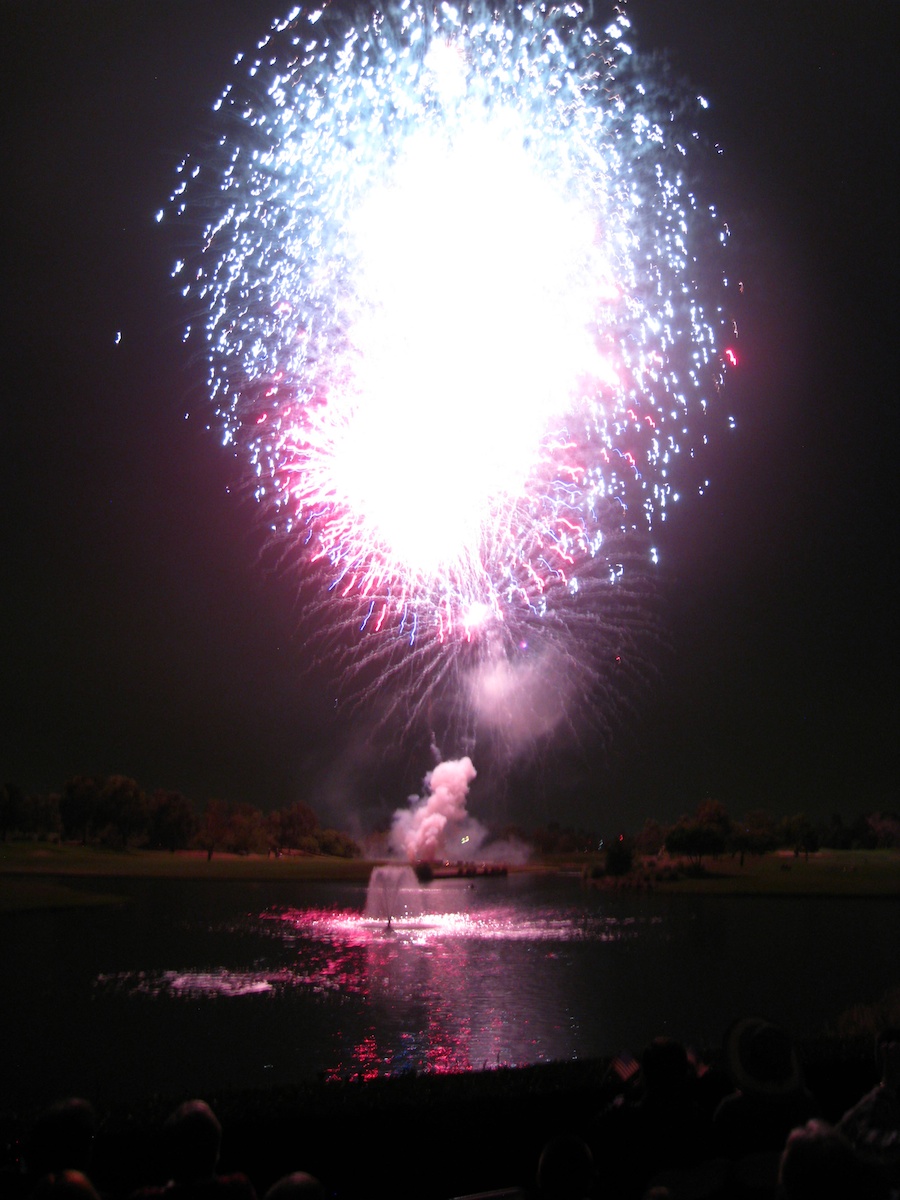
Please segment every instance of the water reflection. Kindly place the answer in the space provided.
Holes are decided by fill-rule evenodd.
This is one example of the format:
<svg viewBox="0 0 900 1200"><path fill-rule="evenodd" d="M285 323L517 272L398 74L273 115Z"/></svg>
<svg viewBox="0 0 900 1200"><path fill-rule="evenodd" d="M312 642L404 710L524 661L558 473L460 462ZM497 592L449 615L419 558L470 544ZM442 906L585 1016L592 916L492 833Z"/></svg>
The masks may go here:
<svg viewBox="0 0 900 1200"><path fill-rule="evenodd" d="M204 972L166 970L159 972L138 971L97 975L95 987L102 990L122 991L136 995L160 996L164 994L189 999L254 995L272 991L279 980L281 972L268 976L253 972L236 972L225 969Z"/></svg>
<svg viewBox="0 0 900 1200"><path fill-rule="evenodd" d="M284 1000L294 992L334 1007L333 1058L320 1072L326 1078L372 1077L414 1070L445 1072L536 1062L571 1056L572 1018L567 1008L564 958L573 947L624 942L636 938L647 925L661 923L660 916L623 917L592 910L516 902L508 897L487 903L482 892L464 887L421 890L421 915L387 919L350 909L273 906L228 926L235 938L251 933L265 948L248 969L236 970L233 963L201 970L172 968L104 973L96 977L95 988L102 992L194 1001L267 997Z"/></svg>
<svg viewBox="0 0 900 1200"><path fill-rule="evenodd" d="M11 1109L36 1106L64 1094L88 1094L98 1104L128 1103L150 1093L185 1097L231 1088L289 1086L322 1077L456 1069L596 1057L627 1047L637 1051L655 1034L666 1033L698 1048L715 1047L734 1018L759 1011L800 1038L816 1037L850 1005L873 1003L899 985L897 949L900 907L892 901L607 895L583 888L579 879L512 874L505 880L435 881L423 889L430 910L385 936L384 921L365 922L366 889L358 884L240 884L205 881L119 881L127 905L25 914L2 925L5 988L0 988L0 1027L17 1032L0 1044L0 1100Z"/></svg>

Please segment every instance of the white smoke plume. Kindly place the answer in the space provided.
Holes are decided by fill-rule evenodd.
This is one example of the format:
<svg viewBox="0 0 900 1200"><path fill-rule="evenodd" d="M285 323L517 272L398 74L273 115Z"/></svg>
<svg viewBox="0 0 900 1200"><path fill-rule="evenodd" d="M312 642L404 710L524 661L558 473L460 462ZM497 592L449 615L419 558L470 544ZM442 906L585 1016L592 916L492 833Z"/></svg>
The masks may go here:
<svg viewBox="0 0 900 1200"><path fill-rule="evenodd" d="M448 841L453 833L459 834L463 827L473 822L466 813L466 800L470 784L477 774L470 758L466 756L460 759L440 762L424 779L425 796L409 796L409 807L395 811L391 835L391 844L393 851L412 861L426 861L449 856L453 858L470 857L454 851L449 855Z"/></svg>

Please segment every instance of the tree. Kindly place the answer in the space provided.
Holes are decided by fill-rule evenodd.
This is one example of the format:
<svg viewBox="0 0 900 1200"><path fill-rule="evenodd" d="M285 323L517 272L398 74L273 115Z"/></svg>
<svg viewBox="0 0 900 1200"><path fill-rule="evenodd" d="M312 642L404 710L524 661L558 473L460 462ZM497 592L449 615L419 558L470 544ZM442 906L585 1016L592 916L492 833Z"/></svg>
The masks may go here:
<svg viewBox="0 0 900 1200"><path fill-rule="evenodd" d="M666 838L666 850L673 855L685 855L698 870L702 867L702 858L707 855L716 855L725 851L726 839L722 830L711 824L705 824L684 816L669 832Z"/></svg>
<svg viewBox="0 0 900 1200"><path fill-rule="evenodd" d="M227 803L221 799L211 798L207 803L196 837L196 844L207 853L207 861L211 860L215 849L224 849L229 830L229 816Z"/></svg>
<svg viewBox="0 0 900 1200"><path fill-rule="evenodd" d="M320 853L346 858L359 857L361 852L357 844L348 834L332 829L323 829L316 835Z"/></svg>
<svg viewBox="0 0 900 1200"><path fill-rule="evenodd" d="M706 855L717 856L725 851L733 825L724 806L719 801L705 800L698 807L694 816L683 816L667 835L665 844L668 852L674 855L685 855L698 870L702 867L702 858Z"/></svg>
<svg viewBox="0 0 900 1200"><path fill-rule="evenodd" d="M19 831L23 835L43 840L60 836L61 828L59 807L60 795L52 793L48 795L42 794L33 794L23 795Z"/></svg>
<svg viewBox="0 0 900 1200"><path fill-rule="evenodd" d="M149 799L149 814L148 839L150 847L166 849L173 853L177 850L186 848L197 830L198 822L189 801L180 792L163 789L156 789Z"/></svg>
<svg viewBox="0 0 900 1200"><path fill-rule="evenodd" d="M568 828L560 830L558 840L555 849L555 853L566 854L570 854L578 852L581 848L581 842L574 830Z"/></svg>
<svg viewBox="0 0 900 1200"><path fill-rule="evenodd" d="M823 846L831 849L846 850L851 848L853 840L853 830L845 825L841 813L832 813L828 822L823 826L821 840Z"/></svg>
<svg viewBox="0 0 900 1200"><path fill-rule="evenodd" d="M895 813L873 813L866 818L875 840L875 847L895 847L900 846L900 819Z"/></svg>
<svg viewBox="0 0 900 1200"><path fill-rule="evenodd" d="M647 817L641 830L636 836L634 845L636 853L643 856L654 856L658 854L665 844L666 832L657 820Z"/></svg>
<svg viewBox="0 0 900 1200"><path fill-rule="evenodd" d="M733 823L725 807L719 800L707 799L699 804L695 816L695 821L702 826L715 830L720 834L725 842L731 832Z"/></svg>
<svg viewBox="0 0 900 1200"><path fill-rule="evenodd" d="M852 835L851 848L868 849L874 849L877 845L877 836L870 823L868 815L860 813L854 820L851 827Z"/></svg>
<svg viewBox="0 0 900 1200"><path fill-rule="evenodd" d="M792 848L797 857L802 851L807 859L810 852L818 850L820 845L818 832L803 812L782 820L778 825L777 834L780 844Z"/></svg>
<svg viewBox="0 0 900 1200"><path fill-rule="evenodd" d="M79 775L71 778L65 783L60 799L60 815L64 836L70 840L81 839L83 844L87 844L88 835L94 826L100 802L100 784L93 776Z"/></svg>
<svg viewBox="0 0 900 1200"><path fill-rule="evenodd" d="M589 852L597 846L600 837L594 831L561 827L559 822L554 820L546 826L533 830L529 839L540 854L567 854Z"/></svg>
<svg viewBox="0 0 900 1200"><path fill-rule="evenodd" d="M774 820L765 809L756 809L750 811L741 819L733 823L728 842L731 852L740 854L740 866L744 865L745 854L761 855L774 849L777 844Z"/></svg>
<svg viewBox="0 0 900 1200"><path fill-rule="evenodd" d="M134 779L120 774L106 777L101 787L94 819L94 824L102 839L125 848L133 838L145 833L148 826L148 805L146 795Z"/></svg>
<svg viewBox="0 0 900 1200"><path fill-rule="evenodd" d="M14 784L0 785L0 841L6 841L9 832L22 831L25 814L25 797L20 788Z"/></svg>
<svg viewBox="0 0 900 1200"><path fill-rule="evenodd" d="M248 802L238 802L232 806L229 815L229 823L226 838L226 846L231 852L241 855L256 853L266 854L268 847L268 837L262 813Z"/></svg>
<svg viewBox="0 0 900 1200"><path fill-rule="evenodd" d="M534 830L531 836L532 841L539 853L544 854L551 854L557 851L561 832L559 821L550 821L546 827L540 827Z"/></svg>
<svg viewBox="0 0 900 1200"><path fill-rule="evenodd" d="M299 849L302 840L314 834L319 825L317 816L309 806L300 801L296 801L290 807L272 812L268 819L269 834L274 845L278 850Z"/></svg>
<svg viewBox="0 0 900 1200"><path fill-rule="evenodd" d="M607 875L620 876L627 875L632 868L634 857L634 848L632 843L625 835L620 833L609 845L606 851L605 867Z"/></svg>

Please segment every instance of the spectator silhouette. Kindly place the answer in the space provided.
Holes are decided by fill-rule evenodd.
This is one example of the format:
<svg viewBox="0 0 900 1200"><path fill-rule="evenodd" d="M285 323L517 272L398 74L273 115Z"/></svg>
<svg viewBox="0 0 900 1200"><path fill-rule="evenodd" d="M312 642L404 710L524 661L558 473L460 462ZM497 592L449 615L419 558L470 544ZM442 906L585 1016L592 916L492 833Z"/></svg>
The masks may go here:
<svg viewBox="0 0 900 1200"><path fill-rule="evenodd" d="M162 1151L169 1180L164 1186L144 1188L133 1194L143 1200L150 1200L154 1197L164 1197L168 1200L256 1200L255 1190L245 1174L220 1175L216 1173L221 1149L222 1127L207 1103L201 1100L192 1100L180 1105L165 1121L162 1132Z"/></svg>
<svg viewBox="0 0 900 1200"><path fill-rule="evenodd" d="M615 1195L641 1196L653 1178L665 1167L684 1169L696 1166L708 1155L710 1143L710 1121L700 1107L696 1072L684 1046L673 1038L657 1037L646 1048L641 1057L640 1086L638 1092L619 1095L595 1120L591 1133L591 1141L595 1157L604 1161L604 1177Z"/></svg>
<svg viewBox="0 0 900 1200"><path fill-rule="evenodd" d="M738 1020L729 1030L725 1039L725 1059L735 1089L720 1102L713 1117L714 1142L718 1152L733 1160L760 1153L780 1154L790 1131L818 1115L816 1102L806 1086L794 1044L785 1030L757 1016Z"/></svg>
<svg viewBox="0 0 900 1200"><path fill-rule="evenodd" d="M584 1200L593 1194L595 1176L593 1156L589 1147L581 1138L571 1134L563 1134L550 1139L544 1146L540 1154L537 1169L537 1187L540 1200Z"/></svg>
<svg viewBox="0 0 900 1200"><path fill-rule="evenodd" d="M264 1200L326 1200L326 1192L324 1187L318 1179L305 1172L294 1172L283 1177L274 1183L265 1194Z"/></svg>
<svg viewBox="0 0 900 1200"><path fill-rule="evenodd" d="M844 1114L838 1124L839 1131L850 1143L860 1158L895 1188L900 1188L900 1028L887 1028L878 1035L875 1048L876 1062L880 1075L879 1083Z"/></svg>
<svg viewBox="0 0 900 1200"><path fill-rule="evenodd" d="M840 1132L826 1122L815 1119L790 1133L780 1160L778 1179L783 1200L888 1200L888 1184L876 1179Z"/></svg>
<svg viewBox="0 0 900 1200"><path fill-rule="evenodd" d="M88 1100L77 1097L70 1097L54 1103L38 1117L24 1141L23 1154L28 1174L35 1179L70 1169L86 1174L90 1165L97 1128L96 1112Z"/></svg>
<svg viewBox="0 0 900 1200"><path fill-rule="evenodd" d="M32 1200L100 1200L100 1196L84 1173L74 1169L67 1169L45 1175L38 1183L32 1194Z"/></svg>

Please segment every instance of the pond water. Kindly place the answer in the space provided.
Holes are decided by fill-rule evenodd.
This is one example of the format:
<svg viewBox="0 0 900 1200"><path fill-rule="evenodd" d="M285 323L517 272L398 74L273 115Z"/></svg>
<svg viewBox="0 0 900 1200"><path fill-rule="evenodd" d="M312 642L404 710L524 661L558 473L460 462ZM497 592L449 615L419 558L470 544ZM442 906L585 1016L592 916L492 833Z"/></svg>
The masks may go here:
<svg viewBox="0 0 900 1200"><path fill-rule="evenodd" d="M211 883L191 881L84 881L83 887L119 891L130 900L123 907L26 914L0 921L4 985L0 991L0 1104L16 1109L76 1091L101 1104L123 1103L154 1093L179 1097L222 1089L291 1084L315 1078L389 1075L411 1070L454 1071L594 1057L628 1047L638 1051L655 1034L666 1033L699 1047L717 1046L730 1021L751 1011L768 1015L799 1037L813 1036L854 1002L874 1000L900 983L900 906L894 901L864 900L667 897L598 892L571 878L512 875L507 878L435 881L420 890L418 915L367 916L364 885Z"/></svg>

